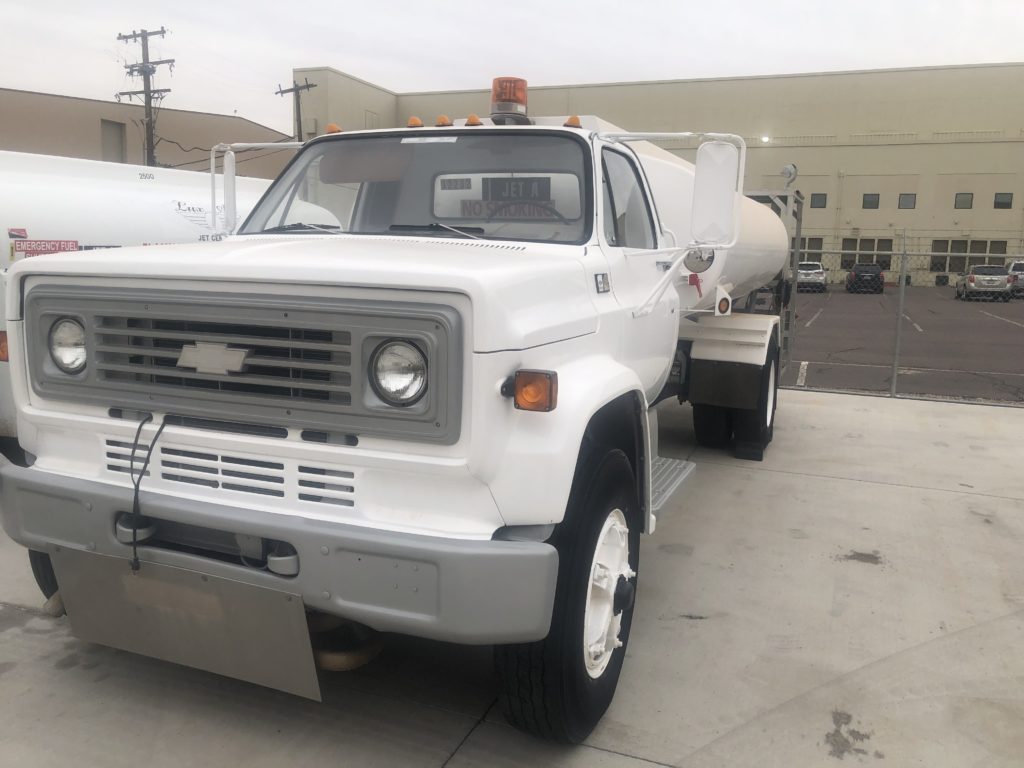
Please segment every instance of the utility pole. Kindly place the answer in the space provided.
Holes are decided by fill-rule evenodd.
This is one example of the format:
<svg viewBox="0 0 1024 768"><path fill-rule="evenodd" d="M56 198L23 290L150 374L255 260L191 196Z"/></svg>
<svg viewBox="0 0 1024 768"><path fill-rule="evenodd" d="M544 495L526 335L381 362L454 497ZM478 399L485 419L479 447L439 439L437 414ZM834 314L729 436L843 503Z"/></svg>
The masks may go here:
<svg viewBox="0 0 1024 768"><path fill-rule="evenodd" d="M173 70L174 59L166 59L151 61L149 57L149 37L154 36L165 37L166 29L162 26L158 31L149 31L145 29L129 34L118 34L117 39L126 43L137 40L141 42L142 62L123 65L131 76L143 76L143 90L119 92L116 97L119 102L122 96L128 97L141 96L144 102L145 142L145 165L156 166L155 149L155 120L153 114L153 98L161 99L171 90L167 88L161 89L152 89L152 78L158 66L167 65Z"/></svg>
<svg viewBox="0 0 1024 768"><path fill-rule="evenodd" d="M295 133L295 139L300 142L303 141L302 134L301 110L300 95L301 91L307 91L317 86L317 84L310 84L307 77L304 84L300 85L293 81L293 87L288 89L282 89L280 85L276 94L283 96L290 93L294 95Z"/></svg>

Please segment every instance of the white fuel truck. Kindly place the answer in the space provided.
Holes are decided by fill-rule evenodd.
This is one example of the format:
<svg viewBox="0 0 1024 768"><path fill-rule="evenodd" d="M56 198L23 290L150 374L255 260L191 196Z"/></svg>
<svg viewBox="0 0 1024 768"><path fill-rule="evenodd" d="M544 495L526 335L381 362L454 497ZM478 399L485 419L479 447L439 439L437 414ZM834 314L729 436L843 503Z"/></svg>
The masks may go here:
<svg viewBox="0 0 1024 768"><path fill-rule="evenodd" d="M22 258L116 247L214 241L223 238L223 210L214 222L209 211L211 197L209 176L197 172L16 152L0 151L0 268L4 269ZM6 341L0 342L0 439L16 436L15 414L6 355ZM238 206L247 213L270 184L266 180L238 178Z"/></svg>
<svg viewBox="0 0 1024 768"><path fill-rule="evenodd" d="M48 256L16 263L8 279L7 320L19 436L32 464L0 467L0 512L6 533L53 564L36 573L45 592L60 594L76 636L319 699L310 628L332 617L353 626L459 643L494 645L505 710L512 724L543 737L578 743L588 735L611 701L623 663L638 582L640 535L654 533L657 514L694 465L658 456L655 402L671 397L692 402L698 441L758 459L772 437L779 358L779 318L732 313L732 304L778 273L787 255L787 233L774 213L742 197L744 143L726 134L628 134L593 117L530 118L523 80L498 79L491 118L328 135L308 141L234 235L219 243ZM696 168L649 142L682 135L698 143Z"/></svg>

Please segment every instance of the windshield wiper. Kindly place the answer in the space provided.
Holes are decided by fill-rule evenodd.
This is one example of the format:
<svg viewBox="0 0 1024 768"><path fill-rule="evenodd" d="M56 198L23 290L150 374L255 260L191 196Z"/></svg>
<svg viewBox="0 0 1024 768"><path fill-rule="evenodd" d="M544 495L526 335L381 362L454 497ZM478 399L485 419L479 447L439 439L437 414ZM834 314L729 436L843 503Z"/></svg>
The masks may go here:
<svg viewBox="0 0 1024 768"><path fill-rule="evenodd" d="M394 224L389 227L389 231L415 231L428 232L449 231L459 235L475 239L483 239L477 235L483 235L485 231L482 227L455 227L437 222L433 222L425 224Z"/></svg>
<svg viewBox="0 0 1024 768"><path fill-rule="evenodd" d="M259 233L292 232L297 232L301 231L312 232L334 232L341 229L340 225L332 224L310 224L298 222L294 223L280 225L263 229Z"/></svg>

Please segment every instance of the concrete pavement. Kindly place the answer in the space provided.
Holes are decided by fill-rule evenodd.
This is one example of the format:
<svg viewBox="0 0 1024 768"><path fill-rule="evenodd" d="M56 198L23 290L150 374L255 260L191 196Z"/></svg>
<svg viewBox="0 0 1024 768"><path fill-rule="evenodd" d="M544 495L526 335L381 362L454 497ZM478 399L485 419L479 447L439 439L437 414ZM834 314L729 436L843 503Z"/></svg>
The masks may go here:
<svg viewBox="0 0 1024 768"><path fill-rule="evenodd" d="M687 407L661 405L661 452L695 459L699 470L675 505L660 516L657 534L643 541L639 603L617 699L585 747L568 748L535 741L505 726L497 709L489 650L392 637L380 658L359 672L325 677L322 706L227 679L79 642L69 635L64 622L42 617L23 551L5 539L0 544L0 734L4 764L32 766L328 765L433 766L828 766L833 765L1024 766L1024 487L1019 479L1024 410L783 390L774 442L762 464L694 448Z"/></svg>

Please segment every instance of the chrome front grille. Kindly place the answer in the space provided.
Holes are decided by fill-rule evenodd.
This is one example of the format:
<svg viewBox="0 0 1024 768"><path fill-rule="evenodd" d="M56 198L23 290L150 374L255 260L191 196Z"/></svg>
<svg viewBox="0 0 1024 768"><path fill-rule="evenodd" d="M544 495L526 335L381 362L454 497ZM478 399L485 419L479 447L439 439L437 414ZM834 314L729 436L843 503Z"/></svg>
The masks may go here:
<svg viewBox="0 0 1024 768"><path fill-rule="evenodd" d="M352 359L351 332L289 326L244 324L108 315L96 317L95 348L99 354L96 367L101 380L218 391L236 395L311 401L346 406L351 405ZM189 370L179 364L184 346L213 345L244 353L244 363L240 371Z"/></svg>
<svg viewBox="0 0 1024 768"><path fill-rule="evenodd" d="M88 403L111 412L167 416L173 425L194 422L234 424L248 433L295 439L307 433L328 436L325 441L352 445L365 435L452 445L459 439L463 373L463 320L453 306L422 301L381 301L259 294L257 284L250 293L36 284L25 295L25 345L34 395L44 399ZM375 348L395 337L418 345L427 359L427 394L413 405L399 409L380 400L370 385L367 370ZM73 318L85 328L88 363L82 374L68 375L56 368L47 351L49 331L60 318Z"/></svg>

